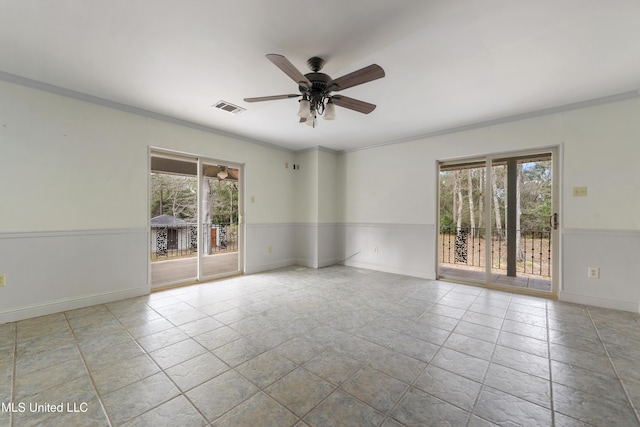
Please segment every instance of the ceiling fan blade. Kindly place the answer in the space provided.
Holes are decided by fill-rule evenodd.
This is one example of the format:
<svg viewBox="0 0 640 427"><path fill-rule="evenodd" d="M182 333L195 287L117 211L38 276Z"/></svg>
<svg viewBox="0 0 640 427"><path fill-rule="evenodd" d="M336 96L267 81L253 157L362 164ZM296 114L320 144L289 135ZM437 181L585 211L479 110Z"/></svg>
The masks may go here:
<svg viewBox="0 0 640 427"><path fill-rule="evenodd" d="M364 114L368 114L375 110L376 105L359 100L341 95L335 95L330 98L333 100L333 103L341 107L353 110Z"/></svg>
<svg viewBox="0 0 640 427"><path fill-rule="evenodd" d="M378 64L373 64L343 76L332 81L327 84L329 90L334 91L338 91L375 80L386 76L384 71Z"/></svg>
<svg viewBox="0 0 640 427"><path fill-rule="evenodd" d="M244 98L245 103L246 102L256 102L267 101L284 99L295 98L296 98L302 95L299 94L289 94L285 95L281 95L269 96L262 97Z"/></svg>
<svg viewBox="0 0 640 427"><path fill-rule="evenodd" d="M281 55L277 54L267 54L266 57L275 65L279 68L293 80L298 84L311 88L312 84L287 58Z"/></svg>
<svg viewBox="0 0 640 427"><path fill-rule="evenodd" d="M237 169L227 168L228 174L228 179L231 180L238 180L239 176L239 170Z"/></svg>
<svg viewBox="0 0 640 427"><path fill-rule="evenodd" d="M203 171L203 175L209 177L215 177L221 170L222 169L218 166L209 166Z"/></svg>

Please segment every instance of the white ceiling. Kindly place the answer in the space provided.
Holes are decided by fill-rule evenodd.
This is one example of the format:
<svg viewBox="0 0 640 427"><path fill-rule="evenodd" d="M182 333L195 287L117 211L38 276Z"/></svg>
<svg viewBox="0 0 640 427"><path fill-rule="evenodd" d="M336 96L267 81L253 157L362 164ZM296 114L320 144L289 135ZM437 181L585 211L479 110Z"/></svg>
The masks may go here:
<svg viewBox="0 0 640 427"><path fill-rule="evenodd" d="M207 0L0 0L0 69L5 79L10 75L67 89L293 150L321 146L336 150L347 150L397 141L446 130L632 91L640 90L640 0L547 0L525 1L501 0ZM378 108L368 116L338 107L336 121L321 121L316 129L298 123L296 99L247 104L242 98L297 93L297 85L264 57L268 53L284 54L303 74L309 72L305 60L314 55L328 60L322 71L336 78L375 62L385 70L386 78L344 90L341 94L376 104ZM211 107L221 99L248 109L237 116Z"/></svg>

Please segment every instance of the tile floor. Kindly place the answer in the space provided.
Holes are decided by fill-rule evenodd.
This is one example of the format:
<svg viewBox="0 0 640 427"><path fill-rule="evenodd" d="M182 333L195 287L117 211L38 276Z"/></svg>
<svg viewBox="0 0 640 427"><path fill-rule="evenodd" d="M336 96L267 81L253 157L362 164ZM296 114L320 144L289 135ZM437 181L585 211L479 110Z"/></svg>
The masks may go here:
<svg viewBox="0 0 640 427"><path fill-rule="evenodd" d="M333 267L317 270L296 267L161 292L137 298L0 325L0 426L163 426L425 426L436 425L465 426L517 425L534 426L640 426L640 315L582 306L467 286L344 267Z"/></svg>

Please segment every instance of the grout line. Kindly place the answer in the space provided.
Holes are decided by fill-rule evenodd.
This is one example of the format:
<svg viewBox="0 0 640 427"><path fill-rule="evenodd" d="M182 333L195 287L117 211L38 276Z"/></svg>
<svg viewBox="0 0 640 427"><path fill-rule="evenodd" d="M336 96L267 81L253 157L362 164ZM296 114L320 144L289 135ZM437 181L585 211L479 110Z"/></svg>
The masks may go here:
<svg viewBox="0 0 640 427"><path fill-rule="evenodd" d="M511 305L513 294L509 293L509 298L507 306L502 317L502 321L500 325L498 336L495 343L493 343L493 348L491 356L489 360L489 365L486 371L480 384L480 389L473 404L472 408L469 412L469 416L468 418L467 425L470 424L473 416L477 416L478 418L483 419L475 414L482 393L484 389L487 376L492 363L498 345L498 341L507 315L509 306Z"/></svg>
<svg viewBox="0 0 640 427"><path fill-rule="evenodd" d="M300 418L288 408L279 402L263 390L272 384L270 384L264 388L254 383L240 372L236 368L249 361L255 359L255 357L234 367L231 366L226 362L214 354L213 351L203 345L196 340L195 337L188 334L188 338L177 342L182 342L191 339L193 340L205 349L205 353L202 353L179 363L183 363L193 359L202 355L208 353L220 360L229 368L227 370L215 376L200 383L188 390L183 391L156 361L151 357L150 353L139 344L136 338L131 335L126 327L111 310L107 307L114 317L123 327L131 337L159 369L174 385L180 394L171 399L156 406L140 414L136 415L133 419L137 418L145 414L170 401L182 396L186 399L207 422L207 424L214 422L222 418L242 404L260 393L264 393L267 397L280 405L297 418L297 422L303 421L301 417ZM232 371L246 380L258 388L258 392L254 394L218 416L213 421L209 421L208 417L200 410L186 394L188 392L221 375L231 371ZM162 318L172 324L172 327L182 330L179 325L175 325L172 321L168 320L166 316L159 312L156 308L152 307L145 303L145 305L156 313ZM211 315L204 313L207 317L195 320L201 320L206 318L210 318L217 321L226 327L233 329L231 325L239 321L239 320L230 323L226 323L216 319ZM189 303L175 296L171 296L182 302L199 311L201 311L198 308L193 306ZM242 338L249 339L248 336L238 331L235 331L242 336L238 339ZM219 348L236 341L237 339L227 343L223 344L215 348ZM153 351L155 351L177 343L172 343ZM273 349L268 349L264 352L256 356L257 357ZM287 359L299 367L301 366L296 363ZM279 377L274 383L281 379L283 377ZM211 331L206 331L201 334L203 334ZM121 387L122 388L127 387L128 385ZM237 308L235 307L229 310ZM145 379L143 378L137 381ZM215 328L215 330L220 328ZM148 336L154 334L149 334ZM254 316L252 315L248 317ZM166 369L172 368L170 367Z"/></svg>
<svg viewBox="0 0 640 427"><path fill-rule="evenodd" d="M405 334L413 339L425 341L438 347L430 359L415 377L411 383L409 384L399 379L392 375L387 374L370 366L371 362L381 355L384 351L388 350L397 352L407 357L418 360L422 363L425 361L407 355L394 349L393 347L382 345L370 340L369 338L358 335L359 331L366 327L385 326L378 320L384 320L385 316L385 309L371 307L372 314L376 314L370 318L372 319L365 322L365 325L355 328L346 327L345 324L340 324L341 328L331 326L331 318L320 319L316 316L309 316L308 319L313 320L315 325L313 328L304 330L297 333L283 342L272 347L266 346L262 346L268 348L264 351L255 357L259 357L264 354L271 351L281 357L287 360L296 366L296 367L264 387L256 384L236 369L245 363L256 358L253 358L234 367L232 367L223 360L220 359L228 368L226 371L202 382L188 390L183 392L161 366L150 356L150 352L143 348L138 341L142 337L134 338L128 328L124 325L120 319L107 304L102 304L110 314L118 323L123 329L132 341L138 345L146 356L150 358L153 363L158 367L159 371L133 382L118 389L119 390L144 379L161 372L166 376L178 391L177 395L155 406L140 414L135 415L130 421L139 417L173 400L182 396L193 406L203 419L207 421L207 425L219 420L252 398L262 393L270 399L277 403L284 408L296 418L298 422L304 422L304 417L307 416L329 399L329 397L334 395L339 391L348 395L368 408L371 408L378 413L383 415L381 426L388 420L395 420L391 415L396 409L412 388L414 388L417 381L432 364L433 360L443 348L449 348L444 346L449 338L454 334L457 327L464 321L464 317L469 313L476 313L486 315L485 313L475 312L470 309L480 298L487 297L484 293L486 289L476 294L466 309L459 309L463 314L458 318L450 318L456 320L455 323L447 333L445 338L440 345L431 341L411 335ZM299 364L275 350L280 346L296 338L308 338L309 332L318 328L330 328L343 333L347 334L351 337L356 337L370 343L372 343L384 348L376 351L373 356L364 361L357 359L358 367L336 386L331 382L307 370L304 365L314 358L328 350L332 349L336 349L336 345L329 345L314 353L312 358ZM209 421L200 410L186 395L186 393L214 378L232 370L238 375L255 385L258 391L217 417L214 421ZM266 389L279 381L284 377L299 368L303 369L310 374L321 379L331 385L334 388L312 408L303 415L299 416L266 392ZM373 369L399 381L408 386L400 396L390 410L384 413L358 398L350 394L343 388L345 384L367 368ZM471 380L480 384L480 388L476 397L470 410L463 409L446 400L424 391L424 393L434 397L439 400L442 400L455 407L463 410L468 413L467 420L467 425L471 422L480 400L480 396L485 388L485 382L489 374L489 369L492 363L493 358L496 352L500 335L503 331L509 310L512 304L518 303L514 297L519 295L506 291L498 291L509 295L508 302L501 317L501 322L498 330L499 336L493 344L493 349L488 360L489 364L487 369L484 373L482 381L475 380ZM108 422L113 425L112 421L107 412L93 377L82 352L76 332L71 326L70 318L67 312L63 312L64 318L67 326L73 335L74 343L78 350L86 371L92 383L96 395ZM286 292L296 292L302 289L315 291L311 293L315 296L320 295L323 288L326 292L326 286L330 286L331 291L336 286L347 286L353 284L348 282L335 282L329 278L324 278L319 275L309 276L315 280L313 285L310 285L303 288L292 287ZM551 369L552 358L551 355L550 328L549 315L550 311L549 304L545 304L545 327L547 339L546 339L548 355L549 371L549 381L551 405L551 416L552 422L555 422L555 413L553 399L553 379ZM622 385L624 391L628 401L636 417L640 422L640 417L637 410L634 407L629 394L612 361L610 354L601 337L600 332L596 326L594 318L589 310L587 309L588 314L592 324L595 329L601 344L604 348L610 363L614 370L616 376ZM453 292L455 292L456 286L453 286L445 292L434 302L423 300L424 304L427 308L417 317L413 316L407 318L397 317L407 322L414 321L430 312L434 305ZM18 345L18 326L16 321L14 333L14 343L13 350L14 354L13 369L13 375L11 387L11 397L15 398L16 391L15 386L16 382ZM285 293L267 293L267 294L258 296L259 300L255 302L252 298L251 304L255 303L268 302L277 303L279 297ZM187 339L178 341L179 343L189 339L194 341L204 348L205 352L192 357L179 363L183 363L192 359L208 353L219 359L213 351L198 342L196 338L199 334L194 336L186 333ZM167 329L175 328L184 332L181 327L187 324L178 326L171 322L154 308L145 303L145 308L157 313L163 319L173 325ZM406 296L397 302L392 306L397 308L401 302L409 298L419 290L417 289L410 290L404 289ZM220 321L211 315L204 313L208 316L201 319L211 318L219 322L226 327L230 327L234 330L232 325L238 321L228 323ZM189 302L184 301L176 294L170 296L181 302L193 307ZM247 335L238 332L241 337L260 343ZM247 312L249 316L254 318L261 313ZM10 426L16 425L12 414L10 417ZM334 296L334 298L328 300L329 304L335 302L340 299ZM286 308L289 308L293 301L287 300ZM425 325L425 327L440 329L439 327L431 325ZM269 323L269 327L274 326L280 328L279 324ZM480 323L470 322L476 325L487 327L486 325ZM347 352L338 352L348 357L351 355ZM262 292L266 288L262 286L256 292ZM177 343L170 343L165 345L161 348L176 344ZM436 282L434 281L424 281L424 284ZM275 307L282 308L282 304L276 304ZM441 314L437 315L449 318L451 317ZM382 288L377 287L374 289L376 292ZM245 291L250 288L243 287L242 290ZM399 334L404 332L393 330ZM519 350L531 354L535 354L523 350ZM528 338L535 339L526 335L522 335ZM167 368L167 370L177 365L177 364ZM364 284L370 285L369 280ZM268 285L273 285L274 283L268 282ZM637 322L640 318L634 318ZM211 331L206 331L201 333L203 334ZM542 406L534 402L531 403ZM469 353L462 352L464 355ZM459 375L454 372L451 374ZM140 314L138 312L131 314ZM109 393L117 390L111 390ZM530 400L522 399L528 402ZM254 291L249 294L253 295ZM201 320L197 318L195 321ZM215 327L213 330L219 329ZM226 342L224 345L230 344ZM236 306L231 309L236 309ZM126 314L121 317L126 317ZM154 335L149 334L145 336ZM466 299L463 300L467 303ZM195 309L199 310L196 306ZM143 319L141 322L145 322ZM215 347L220 348L221 346ZM374 278L374 276L369 276ZM495 329L497 328L489 327ZM459 351L454 349L454 351ZM450 372L452 371L444 370Z"/></svg>
<svg viewBox="0 0 640 427"><path fill-rule="evenodd" d="M608 359L613 369L617 379L621 385L628 403L634 414L639 424L640 422L640 415L636 409L625 385L621 378L608 350L598 328L588 307L584 306L595 330L599 340L604 349Z"/></svg>
<svg viewBox="0 0 640 427"><path fill-rule="evenodd" d="M68 327L74 338L74 343L76 346L86 373L90 380L92 385L101 408L103 412L106 417L109 427L114 425L109 414L106 410L102 397L97 387L94 379L92 374L88 367L83 353L80 346L77 335L69 320L67 312L63 312L64 317Z"/></svg>
<svg viewBox="0 0 640 427"><path fill-rule="evenodd" d="M63 312L64 317L67 322L67 326L71 332L73 336L73 340L82 361L82 364L90 380L99 402L103 412L107 419L109 426L113 426L113 422L102 400L102 396L90 371L81 349L76 332L71 325L67 312ZM105 306L108 309L109 308Z"/></svg>
<svg viewBox="0 0 640 427"><path fill-rule="evenodd" d="M549 377L549 389L551 413L551 417L552 425L555 425L555 420L556 414L554 400L553 374L552 365L552 360L551 345L550 336L549 307L547 302L545 313L546 324L547 346L548 355Z"/></svg>
<svg viewBox="0 0 640 427"><path fill-rule="evenodd" d="M417 381L424 373L431 364L434 358L437 356L462 320L464 314L457 319L456 325L452 328L447 337L439 347L433 356L425 365L420 372L414 379L409 386L395 404L389 412L387 417L383 420L383 424L389 418L393 412L398 406L412 388L418 388L414 386ZM468 413L467 420L467 425L469 423L472 415L472 411L467 410L442 399L427 392L423 392L439 400L445 401L445 402L462 410ZM420 317L428 312L431 307L436 304L452 291L458 285L455 285L439 298L435 302L431 303L430 307ZM469 307L476 301L481 293L479 293L475 298L473 302L469 306ZM468 307L465 311L465 315L468 311ZM450 317L448 316L442 315L445 317Z"/></svg>
<svg viewBox="0 0 640 427"><path fill-rule="evenodd" d="M14 346L13 369L12 382L11 387L10 402L15 405L16 401L16 384L17 372L18 350L18 322L15 322L14 333ZM9 423L11 427L14 427L15 423L14 414L13 409L9 415Z"/></svg>
<svg viewBox="0 0 640 427"><path fill-rule="evenodd" d="M150 354L151 352L146 350L130 332L127 328L105 303L105 306L115 319L123 328L129 336L151 361L158 367L159 371L143 378L139 379L133 383L124 386L116 390L109 391L110 393L124 388L144 379L148 378L161 372L174 386L179 393L179 394L166 401L162 402L142 413L135 416L126 422L128 422L145 414L181 396L185 398L202 417L205 420L209 423L208 419L183 391ZM145 302L144 304L151 310L156 313L176 328L180 329L180 328L167 319L167 318ZM193 337L185 333L189 338L174 343L168 344L156 350L191 339L193 339ZM203 345L196 341L201 346L206 350L204 354L208 352L213 355L211 351ZM189 391L209 380L207 380L202 383L188 390ZM198 355L180 363L185 362L199 356ZM229 366L227 363L220 359L225 365ZM223 373L216 375L216 377L223 374ZM147 336L154 334L144 335ZM169 330L169 328L164 330Z"/></svg>

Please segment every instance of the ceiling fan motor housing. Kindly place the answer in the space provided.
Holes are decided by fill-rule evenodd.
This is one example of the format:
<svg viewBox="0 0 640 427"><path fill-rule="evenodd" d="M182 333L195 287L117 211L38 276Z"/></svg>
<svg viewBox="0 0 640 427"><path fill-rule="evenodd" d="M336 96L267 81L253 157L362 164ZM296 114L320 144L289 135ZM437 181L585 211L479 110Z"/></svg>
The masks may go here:
<svg viewBox="0 0 640 427"><path fill-rule="evenodd" d="M311 96L318 95L324 95L328 93L327 84L332 80L330 76L323 73L314 72L304 75L312 84L311 88L306 88L308 87L300 85L299 90L303 93L307 93Z"/></svg>

